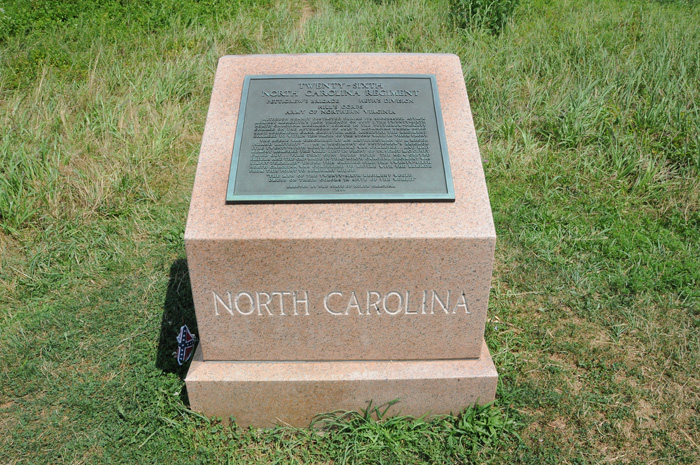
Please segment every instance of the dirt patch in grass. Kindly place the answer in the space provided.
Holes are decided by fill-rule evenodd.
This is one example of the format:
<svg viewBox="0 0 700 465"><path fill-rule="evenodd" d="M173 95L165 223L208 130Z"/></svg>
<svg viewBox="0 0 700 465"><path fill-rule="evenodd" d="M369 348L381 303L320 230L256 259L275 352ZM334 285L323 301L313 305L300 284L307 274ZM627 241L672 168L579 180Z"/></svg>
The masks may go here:
<svg viewBox="0 0 700 465"><path fill-rule="evenodd" d="M302 1L301 13L300 18L298 22L297 28L299 32L302 32L307 21L317 13L314 8L308 0Z"/></svg>

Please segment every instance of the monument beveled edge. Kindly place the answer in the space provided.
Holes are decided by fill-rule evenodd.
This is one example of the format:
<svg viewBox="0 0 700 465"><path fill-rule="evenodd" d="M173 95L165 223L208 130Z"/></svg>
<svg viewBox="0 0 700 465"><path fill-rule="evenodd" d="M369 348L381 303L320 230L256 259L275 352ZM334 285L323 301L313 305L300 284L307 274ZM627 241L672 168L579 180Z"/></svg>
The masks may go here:
<svg viewBox="0 0 700 465"><path fill-rule="evenodd" d="M251 387L269 395L256 398L257 407L243 403L225 407L238 418L250 418L250 425L264 426L294 418L290 423L301 425L317 413L312 393L325 392L331 404L349 408L364 408L369 400L383 398L382 393L404 393L412 411L443 413L457 411L476 399L483 403L494 399L497 375L483 340L496 236L459 58L453 55L413 54L318 54L310 55L227 56L219 62L196 175L185 234L188 263L201 344L186 380L193 408L212 414L212 401L225 394L238 396ZM343 75L348 73L434 75L442 107L444 134L454 185L455 202L403 202L226 204L226 196L244 77L262 75ZM391 375L354 397L359 380L344 374L350 363L360 374L387 370L387 359L411 365L411 373L423 373L427 364L444 363L441 373L426 384L419 384L420 375ZM272 400L285 385L285 373L293 373L287 387L306 390L294 407L298 413L280 411L273 419L268 413L281 407ZM436 404L427 392L443 382L451 387ZM257 409L261 415L241 416L246 409ZM427 388L408 395L418 384Z"/></svg>
<svg viewBox="0 0 700 465"><path fill-rule="evenodd" d="M274 75L246 76L244 80L226 198L229 203L254 202L370 201L455 200L435 75L385 74L310 75Z"/></svg>

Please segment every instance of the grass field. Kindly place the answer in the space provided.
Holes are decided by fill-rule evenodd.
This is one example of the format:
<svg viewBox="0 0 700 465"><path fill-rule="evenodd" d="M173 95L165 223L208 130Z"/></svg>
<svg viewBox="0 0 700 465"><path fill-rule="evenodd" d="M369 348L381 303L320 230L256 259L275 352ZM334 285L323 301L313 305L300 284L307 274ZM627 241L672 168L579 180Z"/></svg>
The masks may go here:
<svg viewBox="0 0 700 465"><path fill-rule="evenodd" d="M546 463L700 464L700 23L700 6L696 1L522 0L505 14L505 28L489 20L489 9L467 18L457 4L485 5L487 1L314 0L302 1L144 0L0 1L0 463ZM188 410L181 370L172 357L176 328L184 321L194 324L183 242L185 220L217 58L226 54L306 52L446 52L460 55L480 143L499 240L486 336L501 377L495 404L431 421L391 418L382 409L326 420L321 429L242 429Z"/></svg>

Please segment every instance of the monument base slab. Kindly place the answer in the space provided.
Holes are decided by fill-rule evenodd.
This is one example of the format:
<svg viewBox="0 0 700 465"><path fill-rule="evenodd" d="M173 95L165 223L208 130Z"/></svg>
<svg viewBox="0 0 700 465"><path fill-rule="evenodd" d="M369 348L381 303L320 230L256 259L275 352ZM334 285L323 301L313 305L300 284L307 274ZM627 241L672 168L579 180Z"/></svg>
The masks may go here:
<svg viewBox="0 0 700 465"><path fill-rule="evenodd" d="M277 424L307 427L316 414L340 410L360 410L368 407L370 400L374 407L396 399L400 400L389 413L415 416L457 413L465 407L475 403L484 404L494 400L498 375L486 344L483 342L479 359L444 360L386 361L203 361L200 348L196 352L185 381L191 408L207 415L227 419L232 416L240 426L269 427Z"/></svg>

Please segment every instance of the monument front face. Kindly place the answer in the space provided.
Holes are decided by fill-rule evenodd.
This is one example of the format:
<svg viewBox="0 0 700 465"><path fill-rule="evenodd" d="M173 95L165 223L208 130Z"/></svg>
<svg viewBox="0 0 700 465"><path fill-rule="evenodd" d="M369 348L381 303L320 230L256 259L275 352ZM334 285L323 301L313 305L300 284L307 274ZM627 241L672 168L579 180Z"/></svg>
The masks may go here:
<svg viewBox="0 0 700 465"><path fill-rule="evenodd" d="M200 336L199 361L194 363L187 380L193 406L222 415L214 406L226 403L213 390L243 399L246 383L262 383L270 388L269 399L285 395L274 386L290 373L297 373L288 382L311 383L310 387L339 395L308 405L314 409L362 408L357 402L413 389L415 399L428 399L441 383L475 389L471 394L457 390L432 407L419 401L403 413L446 413L478 400L485 403L494 398L496 375L483 339L495 244L495 230L459 58L449 55L396 54L290 55L286 56L231 56L220 59L202 145L185 235L189 269ZM358 387L364 372L376 377L369 392ZM382 372L393 387L383 394L375 388L383 382ZM270 424L275 421L251 416L251 424ZM285 365L290 361L308 361L312 365ZM433 368L440 376L424 378Z"/></svg>
<svg viewBox="0 0 700 465"><path fill-rule="evenodd" d="M228 241L188 245L189 263L202 348L205 358L211 360L403 360L475 358L480 352L488 299L493 241L478 239L463 241L452 238L426 239L408 238L385 238L367 239L338 237L310 239Z"/></svg>

